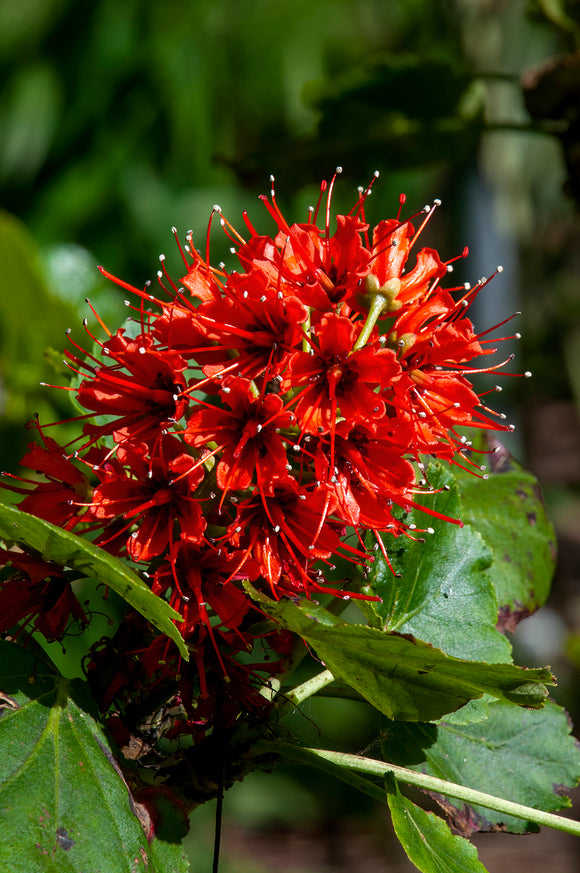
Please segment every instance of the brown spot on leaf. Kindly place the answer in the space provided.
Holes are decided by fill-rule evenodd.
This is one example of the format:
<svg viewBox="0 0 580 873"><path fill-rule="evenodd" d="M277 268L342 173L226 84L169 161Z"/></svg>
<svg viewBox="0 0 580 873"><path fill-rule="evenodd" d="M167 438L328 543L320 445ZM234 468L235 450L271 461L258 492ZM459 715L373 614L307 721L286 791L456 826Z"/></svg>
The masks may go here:
<svg viewBox="0 0 580 873"><path fill-rule="evenodd" d="M535 526L537 523L537 517L535 512L529 512L528 514L527 512L527 517L530 524L530 525Z"/></svg>
<svg viewBox="0 0 580 873"><path fill-rule="evenodd" d="M522 604L518 603L514 603L513 608L509 605L501 606L498 612L498 617L496 625L496 629L501 632L507 631L513 633L520 621L530 616L534 612Z"/></svg>
<svg viewBox="0 0 580 873"><path fill-rule="evenodd" d="M445 812L450 825L456 832L465 837L477 832L488 832L496 826L476 813L474 809L465 804L459 802L457 807L448 799L440 795L433 792L427 792Z"/></svg>
<svg viewBox="0 0 580 873"><path fill-rule="evenodd" d="M435 793L427 792L446 813L450 826L462 836L468 837L477 832L489 833L510 832L504 823L492 823L483 816L479 814L469 805L458 802L456 807L450 800ZM527 821L525 833L536 833L540 829L535 825Z"/></svg>
<svg viewBox="0 0 580 873"><path fill-rule="evenodd" d="M138 820L149 843L151 842L155 835L154 825L150 814L145 804L137 803L130 796L130 803L132 811Z"/></svg>
<svg viewBox="0 0 580 873"><path fill-rule="evenodd" d="M512 561L512 560L511 556L507 553L503 555L503 560L507 562L507 563L511 563Z"/></svg>
<svg viewBox="0 0 580 873"><path fill-rule="evenodd" d="M69 851L71 849L75 842L68 834L65 828L61 827L57 827L56 836L57 845L65 851Z"/></svg>

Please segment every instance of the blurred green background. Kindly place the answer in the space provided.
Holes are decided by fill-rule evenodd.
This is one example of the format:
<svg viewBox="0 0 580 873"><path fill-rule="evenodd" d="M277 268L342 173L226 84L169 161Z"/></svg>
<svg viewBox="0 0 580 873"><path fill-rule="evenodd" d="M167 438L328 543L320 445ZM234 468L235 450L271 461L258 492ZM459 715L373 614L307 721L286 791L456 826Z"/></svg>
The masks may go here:
<svg viewBox="0 0 580 873"><path fill-rule="evenodd" d="M256 195L269 192L269 173L276 175L278 198L289 218L299 220L337 164L345 169L336 187L335 208L348 209L375 169L381 172L367 210L371 222L395 214L402 190L411 211L438 196L444 202L423 241L450 258L468 244L472 256L456 266L459 281L474 281L503 264L504 272L481 294L475 318L483 329L521 310L506 334L520 333L514 371L533 370L533 380L503 379L502 407L519 426L510 447L539 476L561 540L560 563L550 608L523 623L516 639L520 657L530 663L551 663L562 679L558 694L579 724L578 667L580 663L580 445L578 415L580 400L580 234L577 213L580 184L580 2L573 0L171 0L92 0L0 0L0 440L3 468L14 471L29 439L23 424L37 411L44 422L71 417L68 394L39 387L39 381L66 383L61 358L65 327L81 340L87 294L113 331L124 320L123 291L100 280L97 263L139 287L155 276L160 252L177 278L181 265L170 230L174 224L182 237L191 228L203 248L209 211L216 201L234 224L240 225L243 208L263 233L273 229ZM275 866L282 873L317 873L355 869L361 873L411 869L394 848L383 812L321 777L287 771L256 775L227 795L223 873L261 873ZM303 714L301 731L322 723L335 747L364 749L378 727L363 705L320 701ZM189 845L195 872L211 869L212 807L195 813ZM226 239L212 235L213 262L228 258ZM515 869L515 861L483 857L492 870Z"/></svg>

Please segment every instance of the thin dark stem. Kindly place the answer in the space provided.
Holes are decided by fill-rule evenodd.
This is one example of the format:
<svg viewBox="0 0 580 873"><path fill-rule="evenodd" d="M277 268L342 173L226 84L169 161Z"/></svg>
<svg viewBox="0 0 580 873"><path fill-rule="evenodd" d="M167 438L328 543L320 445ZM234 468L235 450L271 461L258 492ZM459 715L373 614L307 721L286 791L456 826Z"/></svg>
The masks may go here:
<svg viewBox="0 0 580 873"><path fill-rule="evenodd" d="M218 785L214 835L214 844L212 873L219 873L219 862L223 813L224 785L225 755L226 750L224 746L225 736L222 723L221 703L222 695L222 688L219 684L216 695L216 719L214 728L214 732L219 759Z"/></svg>
<svg viewBox="0 0 580 873"><path fill-rule="evenodd" d="M222 760L220 768L219 777L215 823L213 860L212 873L218 873L221 837L223 810L224 788L224 765Z"/></svg>

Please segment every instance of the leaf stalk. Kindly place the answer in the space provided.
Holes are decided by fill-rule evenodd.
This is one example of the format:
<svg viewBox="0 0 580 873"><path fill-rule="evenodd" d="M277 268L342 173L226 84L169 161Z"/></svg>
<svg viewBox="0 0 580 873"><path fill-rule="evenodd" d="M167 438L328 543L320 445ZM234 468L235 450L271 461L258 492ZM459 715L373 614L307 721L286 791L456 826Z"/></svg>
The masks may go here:
<svg viewBox="0 0 580 873"><path fill-rule="evenodd" d="M386 762L355 755L315 748L302 747L287 743L263 740L259 742L259 753L275 753L299 763L309 764L324 770L332 769L333 774L340 777L340 769L346 769L382 778L390 771L400 782L460 800L537 824L580 836L580 822L520 804L461 785Z"/></svg>

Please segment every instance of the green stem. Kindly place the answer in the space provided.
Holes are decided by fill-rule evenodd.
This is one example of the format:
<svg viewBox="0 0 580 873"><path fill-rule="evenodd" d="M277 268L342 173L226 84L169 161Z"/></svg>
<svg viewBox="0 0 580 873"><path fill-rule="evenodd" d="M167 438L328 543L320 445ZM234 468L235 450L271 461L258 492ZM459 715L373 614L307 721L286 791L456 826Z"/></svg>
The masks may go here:
<svg viewBox="0 0 580 873"><path fill-rule="evenodd" d="M369 309L366 321L360 334L353 347L353 351L359 350L365 346L377 321L383 310L388 304L388 298L380 293L373 295L371 306Z"/></svg>
<svg viewBox="0 0 580 873"><path fill-rule="evenodd" d="M311 309L312 308L308 307L308 314L307 318L302 327L303 331L302 346L302 351L309 353L311 348L308 338L310 332L311 322Z"/></svg>
<svg viewBox="0 0 580 873"><path fill-rule="evenodd" d="M295 707L324 688L328 685L334 682L334 675L328 670L324 670L292 689L286 696L286 701L285 705Z"/></svg>
<svg viewBox="0 0 580 873"><path fill-rule="evenodd" d="M313 765L325 770L331 769L338 776L337 768L343 768L381 777L390 772L401 782L444 795L541 825L551 827L580 837L580 822L519 804L460 785L389 763L355 755L314 748L301 747L286 743L261 740L255 750L259 753L275 753L300 763Z"/></svg>

